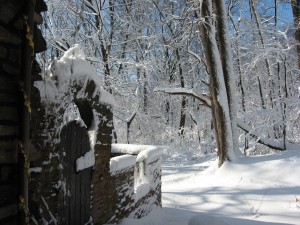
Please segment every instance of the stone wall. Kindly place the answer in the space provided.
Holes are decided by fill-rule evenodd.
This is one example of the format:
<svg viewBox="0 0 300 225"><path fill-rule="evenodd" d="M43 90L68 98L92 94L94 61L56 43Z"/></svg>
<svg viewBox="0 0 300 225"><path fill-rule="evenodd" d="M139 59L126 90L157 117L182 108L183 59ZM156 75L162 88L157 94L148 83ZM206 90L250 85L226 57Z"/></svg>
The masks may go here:
<svg viewBox="0 0 300 225"><path fill-rule="evenodd" d="M94 169L92 173L92 184L91 197L92 195L91 204L91 215L93 219L93 223L96 225L101 225L107 222L111 214L111 207L108 207L111 201L110 192L113 190L110 184L109 173L109 165L111 148L112 134L112 127L107 124L112 122L112 113L111 108L104 105L98 110L99 114L98 115L102 122L99 126L99 131L96 138L97 142L94 147L95 151L95 164ZM102 118L108 119L105 122Z"/></svg>
<svg viewBox="0 0 300 225"><path fill-rule="evenodd" d="M148 185L147 192L141 193L144 195L139 198L135 198L135 207L132 213L132 217L135 218L141 218L145 216L151 212L154 208L161 207L161 159L159 158L151 162L147 162L146 166L142 166L147 170L145 171L140 171L141 173L145 173L147 178L147 182L150 182L146 184L141 183L139 184L136 183L136 186L139 185L143 186ZM138 187L136 187L136 194L135 192L136 195L138 191ZM140 165L137 163L136 167Z"/></svg>
<svg viewBox="0 0 300 225"><path fill-rule="evenodd" d="M21 93L20 82L20 78L22 75L23 53L22 51L24 44L28 40L26 39L24 9L27 3L22 0L0 0L0 224L17 224L18 185L17 180L19 179L17 170L18 164L18 146L20 123L19 107L23 105L23 97ZM36 25L42 22L42 18L39 13L46 10L46 4L41 0L37 0L35 11L35 27L36 32L34 38L36 49L35 53L45 50L45 43L40 32L36 27Z"/></svg>
<svg viewBox="0 0 300 225"><path fill-rule="evenodd" d="M112 214L110 220L107 222L112 223L117 223L124 218L129 216L132 211L133 211L135 206L134 195L134 166L129 167L116 172L111 175L111 184L110 193L108 193L110 197L110 201L109 202Z"/></svg>
<svg viewBox="0 0 300 225"><path fill-rule="evenodd" d="M129 154L133 155L136 159L132 166L129 166L118 171L113 171L111 174L112 185L111 186L115 193L110 193L113 201L110 202L112 209L113 215L109 222L110 223L117 223L126 217L133 218L140 218L145 216L150 213L153 209L161 207L161 156L162 148L153 146L124 145L114 144L112 148L112 154L118 156L115 157L123 157L119 155ZM120 165L125 164L120 160Z"/></svg>

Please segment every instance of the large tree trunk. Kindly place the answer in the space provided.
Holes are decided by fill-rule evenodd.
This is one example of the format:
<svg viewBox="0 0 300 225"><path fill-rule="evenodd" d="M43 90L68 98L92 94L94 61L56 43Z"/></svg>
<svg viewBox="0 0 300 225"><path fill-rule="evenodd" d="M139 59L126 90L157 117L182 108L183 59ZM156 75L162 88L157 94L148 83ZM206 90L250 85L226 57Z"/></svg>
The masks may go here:
<svg viewBox="0 0 300 225"><path fill-rule="evenodd" d="M219 163L220 167L224 161L234 159L233 142L232 129L229 105L228 95L225 83L224 74L224 69L222 65L221 57L216 40L216 32L213 14L212 11L212 0L204 0L202 3L202 7L196 13L198 18L204 18L205 21L199 25L201 36L202 41L204 48L209 74L210 72L210 87L211 99L212 115L214 123L217 145L218 149ZM225 3L221 0L217 3L221 4ZM222 28L222 32L227 32L227 30Z"/></svg>
<svg viewBox="0 0 300 225"><path fill-rule="evenodd" d="M236 86L236 77L234 73L233 64L233 60L231 46L229 36L229 31L227 19L227 15L224 0L214 0L214 7L216 15L217 28L217 32L219 41L219 48L222 64L224 78L227 94L229 109L230 118L232 130L233 150L236 155L240 153L238 146L238 141L237 120L236 122L237 117L236 100L235 96Z"/></svg>
<svg viewBox="0 0 300 225"><path fill-rule="evenodd" d="M228 13L231 21L233 25L234 31L235 29L236 40L235 40L237 60L238 78L239 76L238 83L238 87L240 87L241 99L241 105L244 117L245 117L246 113L245 94L245 90L242 73L242 62L241 53L240 38L240 34L239 29L240 23L236 24L230 10L231 10L232 6L230 4L229 8L229 12ZM246 150L248 147L248 139L245 131L244 144L244 155L246 155ZM233 2L229 3L232 4L232 3ZM245 123L245 118L244 121Z"/></svg>

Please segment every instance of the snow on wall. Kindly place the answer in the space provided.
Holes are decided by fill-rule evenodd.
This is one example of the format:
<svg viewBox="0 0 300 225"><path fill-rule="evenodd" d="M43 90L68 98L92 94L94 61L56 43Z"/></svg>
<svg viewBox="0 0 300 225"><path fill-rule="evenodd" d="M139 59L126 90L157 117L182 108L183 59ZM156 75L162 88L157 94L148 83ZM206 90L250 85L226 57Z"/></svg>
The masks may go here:
<svg viewBox="0 0 300 225"><path fill-rule="evenodd" d="M62 98L69 98L65 94L69 92L72 96L73 94L70 90L75 80L77 84L82 84L82 91L78 91L76 94L76 98L85 97L84 91L89 80L93 80L97 87L93 94L94 98L97 94L100 96L99 103L108 104L112 106L116 104L114 97L108 92L103 89L102 84L100 77L96 72L95 68L85 59L85 55L78 44L71 48L67 51L64 54L59 60L57 59L54 60L46 72L44 81L36 81L34 85L39 89L42 100L52 101L57 103L61 103Z"/></svg>
<svg viewBox="0 0 300 225"><path fill-rule="evenodd" d="M131 154L136 156L130 156L134 158L130 158L129 159L129 155L124 155L112 158L110 162L110 171L113 176L116 174L120 175L125 168L133 164L135 165L134 172L132 175L134 179L134 185L129 187L128 193L134 193L131 197L134 203L134 207L130 209L130 213L129 217L138 218L145 216L155 208L161 207L161 154L163 150L162 147L147 145L112 144L112 153L117 154ZM124 195L122 201L124 201L125 197ZM134 159L134 162L130 161ZM121 191L124 193L124 190ZM118 166L114 165L117 164Z"/></svg>
<svg viewBox="0 0 300 225"><path fill-rule="evenodd" d="M113 174L119 171L124 169L135 165L135 157L131 155L124 155L120 156L114 157L110 159L110 173Z"/></svg>
<svg viewBox="0 0 300 225"><path fill-rule="evenodd" d="M147 145L143 145L125 144L112 144L112 153L117 154L128 154L137 155L142 151L146 150L147 149L155 149L159 148L157 146Z"/></svg>

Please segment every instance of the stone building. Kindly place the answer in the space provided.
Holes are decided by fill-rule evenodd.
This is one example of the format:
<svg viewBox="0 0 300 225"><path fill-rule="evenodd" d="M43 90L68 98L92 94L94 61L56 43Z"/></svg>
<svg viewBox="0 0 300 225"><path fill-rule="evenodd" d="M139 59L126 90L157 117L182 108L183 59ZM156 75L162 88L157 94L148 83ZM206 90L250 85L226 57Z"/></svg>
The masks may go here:
<svg viewBox="0 0 300 225"><path fill-rule="evenodd" d="M32 71L34 59L34 54L46 50L46 44L37 25L42 23L42 19L41 12L47 10L46 5L43 0L30 1L16 0L1 0L0 3L0 224L25 224L28 219L26 210L28 203L27 189L28 185L28 173L29 163L27 159L29 154L29 140L30 134L29 125L31 108L29 99L31 91L31 84L36 77L32 76Z"/></svg>

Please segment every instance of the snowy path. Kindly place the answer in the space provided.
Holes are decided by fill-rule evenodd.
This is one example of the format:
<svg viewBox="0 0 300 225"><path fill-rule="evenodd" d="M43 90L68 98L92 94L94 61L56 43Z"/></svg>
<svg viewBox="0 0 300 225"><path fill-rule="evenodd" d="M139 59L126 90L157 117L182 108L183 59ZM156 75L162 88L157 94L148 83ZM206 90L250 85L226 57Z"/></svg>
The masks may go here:
<svg viewBox="0 0 300 225"><path fill-rule="evenodd" d="M295 200L300 198L300 151L287 151L281 153L265 156L243 158L234 163L225 163L221 169L217 169L217 163L215 159L209 159L198 162L178 163L171 161L167 161L163 162L162 193L163 212L157 210L142 220L127 220L122 225L188 225L188 221L195 216L201 216L196 220L201 222L192 225L219 225L221 221L212 223L212 219L216 218L231 225L300 225L300 202Z"/></svg>
<svg viewBox="0 0 300 225"><path fill-rule="evenodd" d="M175 166L168 162L163 164L163 184L162 188L163 194L163 207L177 209L179 214L179 210L183 210L193 212L199 212L206 215L214 215L230 224L295 224L300 225L300 205L295 196L300 196L300 152L290 151L274 155L248 158L244 158L235 163L226 163L221 169L216 171L216 161L210 160L200 163L196 163L188 165L179 165Z"/></svg>

